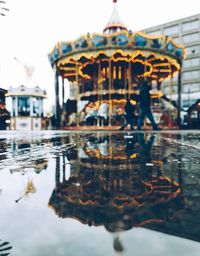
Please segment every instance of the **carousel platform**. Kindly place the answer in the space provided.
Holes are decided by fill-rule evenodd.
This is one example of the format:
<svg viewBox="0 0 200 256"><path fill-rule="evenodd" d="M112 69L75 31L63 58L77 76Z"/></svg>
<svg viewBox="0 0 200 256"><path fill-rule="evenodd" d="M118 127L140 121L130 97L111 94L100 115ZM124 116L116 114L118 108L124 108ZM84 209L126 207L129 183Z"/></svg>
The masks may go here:
<svg viewBox="0 0 200 256"><path fill-rule="evenodd" d="M60 128L64 130L85 131L120 131L120 127L122 126L68 126ZM178 126L160 126L158 127L162 130L179 130ZM121 132L125 131L129 131L134 132L134 131L138 132L137 127L134 127L134 130L130 130L130 129L131 128L127 127ZM141 130L144 131L153 131L151 126L146 126Z"/></svg>

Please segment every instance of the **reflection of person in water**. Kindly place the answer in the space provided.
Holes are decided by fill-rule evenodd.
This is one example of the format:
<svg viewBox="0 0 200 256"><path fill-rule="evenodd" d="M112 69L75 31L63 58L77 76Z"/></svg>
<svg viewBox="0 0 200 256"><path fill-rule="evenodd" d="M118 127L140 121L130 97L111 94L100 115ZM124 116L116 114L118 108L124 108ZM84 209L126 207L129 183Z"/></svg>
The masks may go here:
<svg viewBox="0 0 200 256"><path fill-rule="evenodd" d="M114 250L119 253L121 254L124 250L124 248L121 241L119 236L117 235L118 236L114 237L113 246Z"/></svg>
<svg viewBox="0 0 200 256"><path fill-rule="evenodd" d="M155 137L155 135L154 134L150 136L150 138L145 141L144 137L144 133L138 133L137 137L138 135L139 151L138 149L141 158L144 163L151 163L152 157L151 158L151 153Z"/></svg>
<svg viewBox="0 0 200 256"><path fill-rule="evenodd" d="M127 135L125 138L125 152L128 158L133 158L136 154L137 153L136 148L136 144L135 146L137 139L138 138L133 136L135 135L129 136Z"/></svg>
<svg viewBox="0 0 200 256"><path fill-rule="evenodd" d="M113 240L113 248L117 255L124 255L125 249L122 241L120 237L120 235L123 231L128 230L130 230L133 226L134 225L129 226L129 221L124 221L123 218L119 218L121 219L116 222L110 223L106 223L105 226L106 230L112 234ZM116 218L116 215L115 216Z"/></svg>

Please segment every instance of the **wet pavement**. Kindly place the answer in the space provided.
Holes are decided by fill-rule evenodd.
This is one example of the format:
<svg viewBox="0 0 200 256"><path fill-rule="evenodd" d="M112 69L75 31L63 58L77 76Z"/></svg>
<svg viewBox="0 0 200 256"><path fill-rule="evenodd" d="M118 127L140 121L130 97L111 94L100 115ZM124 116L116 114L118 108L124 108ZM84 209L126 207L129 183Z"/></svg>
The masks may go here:
<svg viewBox="0 0 200 256"><path fill-rule="evenodd" d="M51 131L26 133L25 132L0 132L0 255L9 255L44 256L48 255L61 256L101 256L105 255L170 256L200 256L200 223L199 219L200 201L200 132L193 131L129 132L95 132Z"/></svg>

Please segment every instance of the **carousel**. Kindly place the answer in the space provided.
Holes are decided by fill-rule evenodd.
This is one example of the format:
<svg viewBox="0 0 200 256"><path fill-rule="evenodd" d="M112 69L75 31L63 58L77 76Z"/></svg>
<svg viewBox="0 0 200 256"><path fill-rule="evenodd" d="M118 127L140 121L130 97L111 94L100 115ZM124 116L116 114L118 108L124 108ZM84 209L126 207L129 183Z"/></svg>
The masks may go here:
<svg viewBox="0 0 200 256"><path fill-rule="evenodd" d="M161 92L162 82L168 79L172 80L174 76L178 74L178 89L179 95L176 114L178 120L180 117L180 95L181 79L180 75L182 59L186 56L184 46L176 44L172 38L164 35L156 36L147 35L141 32L133 32L126 27L121 20L117 10L117 0L113 0L114 6L113 12L109 21L103 30L103 33L97 33L84 35L74 41L66 42L58 42L51 52L48 56L52 67L55 73L56 111L56 117L59 124L61 119L62 106L60 106L59 99L60 90L62 90L64 100L65 82L66 78L69 82L71 91L75 92L75 96L77 103L81 102L86 102L85 107L76 114L77 119L75 124L79 125L81 122L80 117L83 111L86 116L91 109L96 111L97 121L94 125L100 126L98 110L102 104L107 104L108 107L107 114L108 121L106 125L111 126L115 124L115 116L122 109L127 99L131 99L134 105L136 104L139 87L144 80L148 80L152 85L152 98L156 106L159 105L156 110L158 112L164 112L158 109L165 107L163 101L163 93ZM63 84L59 84L60 76ZM159 98L161 103L157 104Z"/></svg>

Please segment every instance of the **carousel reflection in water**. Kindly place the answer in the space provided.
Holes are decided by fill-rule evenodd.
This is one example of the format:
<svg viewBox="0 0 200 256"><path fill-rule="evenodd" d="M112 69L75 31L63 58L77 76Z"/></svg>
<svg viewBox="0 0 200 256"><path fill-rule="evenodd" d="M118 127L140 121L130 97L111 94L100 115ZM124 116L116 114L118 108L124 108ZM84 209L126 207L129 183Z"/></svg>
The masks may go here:
<svg viewBox="0 0 200 256"><path fill-rule="evenodd" d="M163 163L161 158L158 160L164 154L154 147L155 136L141 133L137 134L130 134L120 134L94 137L93 135L87 137L87 140L82 140L82 149L77 149L67 150L65 157L57 156L56 163L56 186L49 201L49 205L53 208L58 216L64 218L72 218L77 219L84 224L96 226L103 225L110 232L116 233L138 227L145 227L153 228L154 223L162 223L172 219L177 212L184 208L184 200L178 172L176 178L172 178L162 175L162 169ZM71 169L70 177L66 178L64 160L66 156L70 159ZM115 250L122 251L123 247L120 243L119 238L115 236L114 245Z"/></svg>

